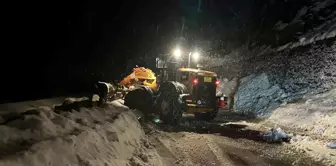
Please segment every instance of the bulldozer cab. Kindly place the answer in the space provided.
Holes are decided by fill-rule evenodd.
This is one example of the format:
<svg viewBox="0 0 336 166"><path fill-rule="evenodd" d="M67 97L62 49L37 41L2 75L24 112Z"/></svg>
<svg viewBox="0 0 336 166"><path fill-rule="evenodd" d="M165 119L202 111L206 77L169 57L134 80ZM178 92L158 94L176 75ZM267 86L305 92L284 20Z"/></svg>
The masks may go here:
<svg viewBox="0 0 336 166"><path fill-rule="evenodd" d="M166 61L162 59L157 58L156 61L156 73L158 73L157 76L157 82L160 83L167 81L176 81L176 75L177 67L178 63L176 62L170 61Z"/></svg>
<svg viewBox="0 0 336 166"><path fill-rule="evenodd" d="M193 85L194 87L193 82L193 81L196 77L197 79L197 74L193 72L183 71L177 70L176 75L175 81L176 79L176 81L181 83L186 86L189 92L191 93L192 91Z"/></svg>

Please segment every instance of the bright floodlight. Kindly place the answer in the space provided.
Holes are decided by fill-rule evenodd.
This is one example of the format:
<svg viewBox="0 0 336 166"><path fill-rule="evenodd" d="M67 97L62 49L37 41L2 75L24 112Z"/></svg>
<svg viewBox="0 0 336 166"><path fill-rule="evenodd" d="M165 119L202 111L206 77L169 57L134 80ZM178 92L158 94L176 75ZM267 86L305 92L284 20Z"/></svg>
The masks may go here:
<svg viewBox="0 0 336 166"><path fill-rule="evenodd" d="M176 57L180 57L181 55L181 50L177 49L174 51L175 58Z"/></svg>
<svg viewBox="0 0 336 166"><path fill-rule="evenodd" d="M193 54L193 59L197 61L199 58L199 54L200 53L196 52L194 53Z"/></svg>

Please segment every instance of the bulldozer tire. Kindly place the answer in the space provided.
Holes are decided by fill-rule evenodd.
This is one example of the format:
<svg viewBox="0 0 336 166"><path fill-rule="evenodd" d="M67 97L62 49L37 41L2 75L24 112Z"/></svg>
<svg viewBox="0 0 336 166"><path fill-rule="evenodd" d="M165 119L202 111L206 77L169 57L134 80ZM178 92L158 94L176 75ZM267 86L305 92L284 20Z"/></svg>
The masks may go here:
<svg viewBox="0 0 336 166"><path fill-rule="evenodd" d="M145 114L149 114L153 112L153 104L152 93L148 91L144 88L137 88L127 93L125 97L124 104L131 109L136 109L144 113Z"/></svg>
<svg viewBox="0 0 336 166"><path fill-rule="evenodd" d="M210 121L214 119L214 117L215 119L218 113L218 109L215 109L215 110L211 112L201 113L196 113L194 114L196 119L199 120L206 121Z"/></svg>
<svg viewBox="0 0 336 166"><path fill-rule="evenodd" d="M186 88L183 84L176 82L165 82L160 85L159 91L159 95L155 103L155 110L157 110L161 120L162 120L164 124L173 125L178 125L180 122L182 118L183 113L184 113L186 108L185 103L182 102L184 101L180 101L179 98L180 94L184 94L186 92Z"/></svg>
<svg viewBox="0 0 336 166"><path fill-rule="evenodd" d="M173 93L169 93L165 92L166 93L161 93L157 101L156 109L158 107L160 119L164 122L163 123L170 125L177 125L180 123L183 113L183 109L181 103L178 102L178 94Z"/></svg>

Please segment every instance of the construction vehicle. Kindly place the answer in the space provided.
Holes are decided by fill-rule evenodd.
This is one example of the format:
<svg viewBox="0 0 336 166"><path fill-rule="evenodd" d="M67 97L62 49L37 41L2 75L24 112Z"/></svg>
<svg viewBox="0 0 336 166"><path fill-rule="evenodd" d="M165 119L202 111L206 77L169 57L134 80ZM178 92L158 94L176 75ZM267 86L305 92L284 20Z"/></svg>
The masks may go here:
<svg viewBox="0 0 336 166"><path fill-rule="evenodd" d="M163 123L175 125L179 123L184 113L189 114L194 114L197 119L206 120L211 120L215 118L218 112L217 102L219 98L216 95L216 88L219 84L216 73L199 69L189 68L171 68L171 70L164 67L159 72L158 79L153 71L149 69L141 67L136 67L131 74L123 79L120 83L120 85L125 86L130 90L126 95L123 103L131 109L137 109L147 114L158 114Z"/></svg>
<svg viewBox="0 0 336 166"><path fill-rule="evenodd" d="M128 88L131 88L131 86L138 85L143 85L147 86L152 89L156 89L157 87L155 74L152 70L141 67L136 66L136 68L134 68L132 73L123 79L119 84L119 85L124 86Z"/></svg>

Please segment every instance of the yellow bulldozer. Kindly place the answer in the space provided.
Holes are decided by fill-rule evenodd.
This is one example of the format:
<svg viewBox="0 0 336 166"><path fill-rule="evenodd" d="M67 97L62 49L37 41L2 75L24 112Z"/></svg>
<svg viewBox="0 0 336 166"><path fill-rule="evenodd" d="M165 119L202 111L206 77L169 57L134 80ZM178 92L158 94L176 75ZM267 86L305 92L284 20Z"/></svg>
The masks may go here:
<svg viewBox="0 0 336 166"><path fill-rule="evenodd" d="M204 120L211 120L215 118L218 112L217 102L218 98L216 95L216 88L219 84L216 73L199 69L189 68L174 68L170 72L166 69L162 69L156 77L155 73L151 70L143 67L136 67L131 74L124 78L119 84L127 89L128 89L124 99L125 105L132 109L137 109L146 114L157 114L164 123L174 125L179 123L184 113L189 114L194 114L197 119Z"/></svg>

